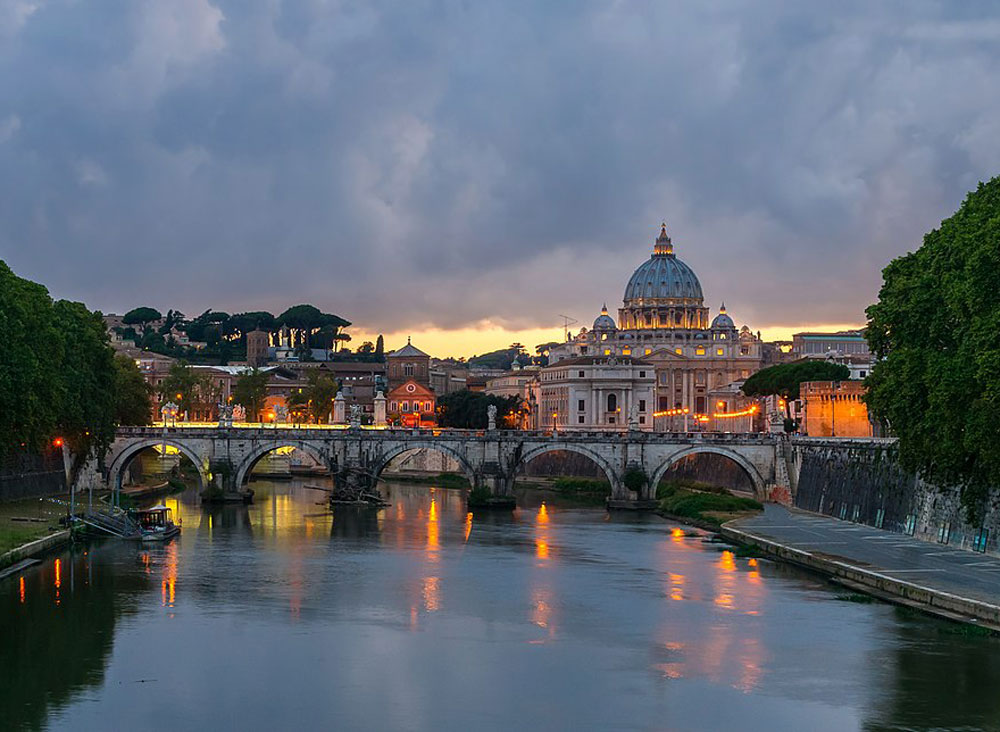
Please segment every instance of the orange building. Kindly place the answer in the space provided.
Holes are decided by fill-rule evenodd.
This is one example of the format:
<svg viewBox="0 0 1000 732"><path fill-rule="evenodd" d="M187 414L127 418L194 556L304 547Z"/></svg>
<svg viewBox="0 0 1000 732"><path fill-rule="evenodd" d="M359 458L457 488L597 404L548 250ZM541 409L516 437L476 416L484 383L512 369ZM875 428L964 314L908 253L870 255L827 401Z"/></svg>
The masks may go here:
<svg viewBox="0 0 1000 732"><path fill-rule="evenodd" d="M874 433L863 398L866 393L866 389L861 381L815 381L800 384L800 398L802 403L803 413L801 424L804 434L815 437L871 437Z"/></svg>
<svg viewBox="0 0 1000 732"><path fill-rule="evenodd" d="M418 383L414 379L410 378L390 390L387 396L387 417L392 422L397 422L409 427L432 427L436 425L436 399L435 392L428 387Z"/></svg>

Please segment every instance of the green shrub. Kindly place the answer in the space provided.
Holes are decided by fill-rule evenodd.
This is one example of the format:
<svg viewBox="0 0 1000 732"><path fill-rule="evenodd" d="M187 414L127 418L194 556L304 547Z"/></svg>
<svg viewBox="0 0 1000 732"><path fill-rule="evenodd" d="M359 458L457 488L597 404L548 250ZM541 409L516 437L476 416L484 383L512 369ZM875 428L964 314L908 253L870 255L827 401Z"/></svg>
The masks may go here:
<svg viewBox="0 0 1000 732"><path fill-rule="evenodd" d="M611 488L610 483L606 480L577 477L560 477L553 482L552 487L559 492L570 494L579 493L587 493L605 495L610 493Z"/></svg>

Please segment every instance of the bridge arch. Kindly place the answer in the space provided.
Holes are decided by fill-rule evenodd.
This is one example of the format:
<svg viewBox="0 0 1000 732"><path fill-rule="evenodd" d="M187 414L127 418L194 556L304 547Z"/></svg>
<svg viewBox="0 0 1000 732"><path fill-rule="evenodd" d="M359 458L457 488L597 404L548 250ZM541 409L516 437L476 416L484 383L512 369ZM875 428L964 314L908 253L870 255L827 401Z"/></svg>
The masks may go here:
<svg viewBox="0 0 1000 732"><path fill-rule="evenodd" d="M192 462L197 469L202 491L209 486L208 459L199 455L182 441L172 439L150 438L127 443L115 456L108 467L108 486L115 491L120 490L122 477L125 469L134 457L143 450L166 444L175 448Z"/></svg>
<svg viewBox="0 0 1000 732"><path fill-rule="evenodd" d="M681 450L671 455L653 472L650 482L650 487L655 496L656 488L666 472L674 465L688 456L700 454L713 454L723 456L740 466L750 479L754 489L755 498L763 498L766 494L765 480L753 463L736 451L725 448L709 445L695 445Z"/></svg>
<svg viewBox="0 0 1000 732"><path fill-rule="evenodd" d="M307 441L287 440L276 440L263 445L258 446L243 459L236 471L234 484L237 490L241 489L253 468L263 457L277 449L284 447L291 447L309 454L316 462L330 470L330 460L323 450Z"/></svg>
<svg viewBox="0 0 1000 732"><path fill-rule="evenodd" d="M477 486L477 474L463 452L445 443L426 441L417 441L398 444L389 448L378 456L372 472L376 481L392 460L407 452L418 449L429 449L438 451L456 460L465 476L472 487Z"/></svg>
<svg viewBox="0 0 1000 732"><path fill-rule="evenodd" d="M528 449L509 467L506 490L508 495L512 493L518 470L529 463L532 459L546 453L562 451L571 452L585 456L603 470L610 484L612 497L619 498L624 491L618 473L608 461L595 451L585 446L572 443L554 442L550 444L541 445Z"/></svg>

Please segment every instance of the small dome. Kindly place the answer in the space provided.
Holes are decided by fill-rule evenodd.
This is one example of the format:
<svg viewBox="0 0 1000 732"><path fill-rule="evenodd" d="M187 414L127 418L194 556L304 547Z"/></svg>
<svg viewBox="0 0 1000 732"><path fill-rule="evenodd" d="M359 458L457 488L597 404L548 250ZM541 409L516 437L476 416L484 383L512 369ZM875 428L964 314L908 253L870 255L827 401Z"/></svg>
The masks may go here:
<svg viewBox="0 0 1000 732"><path fill-rule="evenodd" d="M711 329L731 329L735 330L735 323L727 313L724 302L723 303L717 316L713 320L711 324Z"/></svg>
<svg viewBox="0 0 1000 732"><path fill-rule="evenodd" d="M593 330L615 330L617 326L613 318L608 313L606 303L602 308L601 314L598 317L593 324Z"/></svg>

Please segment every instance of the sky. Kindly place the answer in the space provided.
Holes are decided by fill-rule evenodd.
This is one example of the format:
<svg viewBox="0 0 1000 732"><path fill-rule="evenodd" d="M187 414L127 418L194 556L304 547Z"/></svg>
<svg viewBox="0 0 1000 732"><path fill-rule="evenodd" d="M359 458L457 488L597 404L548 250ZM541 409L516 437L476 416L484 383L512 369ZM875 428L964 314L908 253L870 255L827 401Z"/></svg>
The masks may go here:
<svg viewBox="0 0 1000 732"><path fill-rule="evenodd" d="M801 330L861 325L889 260L919 247L923 235L957 208L968 191L1000 171L1000 2L805 2L778 0L607 2L573 1L339 2L332 0L105 0L0 0L0 257L19 274L101 311L121 313L139 304L185 312L271 310L307 302L351 320L355 342L385 332L387 349L412 341L433 355L472 355L520 341L529 346L560 337L563 314L588 327L606 301L613 313L632 271L649 256L661 221L666 221L678 256L697 272L713 315L723 300L735 320L774 339Z"/></svg>

